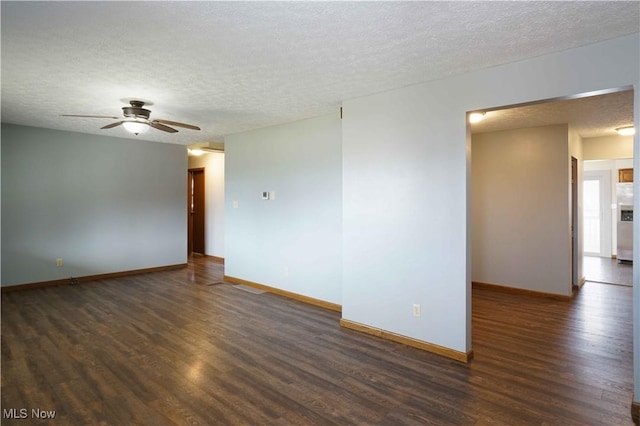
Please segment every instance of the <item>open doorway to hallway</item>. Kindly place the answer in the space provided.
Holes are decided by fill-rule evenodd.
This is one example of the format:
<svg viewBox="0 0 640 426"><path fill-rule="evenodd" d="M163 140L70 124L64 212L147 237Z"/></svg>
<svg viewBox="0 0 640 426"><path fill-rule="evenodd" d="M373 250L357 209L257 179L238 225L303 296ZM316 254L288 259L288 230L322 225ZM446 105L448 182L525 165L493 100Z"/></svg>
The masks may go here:
<svg viewBox="0 0 640 426"><path fill-rule="evenodd" d="M222 144L216 144L215 148L208 148L215 143L211 142L205 147L198 145L198 149L188 149L188 170L203 172L195 176L200 176L204 179L200 186L197 182L193 182L195 187L204 188L201 197L193 200L194 208L194 213L203 212L198 224L194 221L193 231L198 233L200 241L191 243L189 238L188 247L192 247L193 252L214 258L221 262L224 262L224 229L225 201L224 197L225 179L224 167L225 163L225 156ZM188 214L191 219L191 197L188 195ZM200 208L197 206L200 199L202 200ZM188 186L192 184L191 179L188 179Z"/></svg>
<svg viewBox="0 0 640 426"><path fill-rule="evenodd" d="M617 117L614 128L606 134L583 138L584 174L583 188L584 256L583 263L585 280L590 281L633 286L632 244L633 226L633 134L621 135L615 130L633 125L633 89L619 93L617 98L605 106L608 114L613 112Z"/></svg>
<svg viewBox="0 0 640 426"><path fill-rule="evenodd" d="M627 354L617 362L629 370L633 368L632 355L633 341L629 314L636 313L630 297L617 309L627 317L598 311L600 307L612 300L612 294L619 292L630 295L638 289L587 282L580 291L572 292L586 280L597 281L588 270L590 258L583 257L584 251L600 254L596 259L617 263L610 252L617 249L606 232L616 235L611 227L591 229L597 240L585 241L584 228L588 226L583 213L591 201L584 199L585 185L583 178L589 168L585 163L599 148L610 149L622 143L633 147L633 138L620 139L614 128L634 123L634 93L629 89L593 96L486 112L484 120L470 126L471 177L468 186L471 190L471 277L472 283L474 350L480 356L485 349L475 336L478 326L497 329L490 311L477 322L476 309L479 294L514 293L509 295L520 310L525 302L539 303L543 310L554 303L574 309L593 297L587 305L595 308L578 316L567 316L577 321L573 326L563 321L554 325L558 328L573 327L580 332L578 338L569 345L574 363L586 380L590 380L595 374L587 368L583 354L593 352L612 353L617 350L611 338L618 329L628 329L622 343ZM618 171L625 163L610 169L607 176L616 177L608 183L586 183L589 186L612 188L618 177ZM617 219L622 209L612 210L612 196L601 195L602 205L608 208L613 221ZM536 323L542 311L534 311L528 328L549 328L549 323L542 320ZM577 239L576 257L572 256L572 237ZM548 348L547 342L540 341L538 347ZM550 298L557 296L564 300L550 302ZM628 268L630 278L632 265L619 265ZM581 345L575 342L586 341L590 345ZM513 327L516 335L523 330ZM571 274L577 266L577 276ZM571 184L578 181L577 189Z"/></svg>
<svg viewBox="0 0 640 426"><path fill-rule="evenodd" d="M633 124L633 89L623 88L576 96L565 99L487 110L482 121L471 124L472 252L472 281L525 290L570 296L573 287L581 285L585 280L583 252L593 250L584 240L585 216L584 185L585 159L591 160L598 150L617 149L624 145L633 146L633 137L622 137L616 133L615 128ZM611 236L600 236L598 251L611 259ZM576 158L578 183L575 193L571 186L571 157ZM610 228L601 228L597 231L615 232ZM577 225L571 221L577 217Z"/></svg>
<svg viewBox="0 0 640 426"><path fill-rule="evenodd" d="M205 255L205 168L188 169L188 204L187 208L188 212L188 255L196 254Z"/></svg>
<svg viewBox="0 0 640 426"><path fill-rule="evenodd" d="M633 160L632 137L618 142L626 142L625 151L613 152L609 155L628 156L630 158L606 158L586 160L584 164L584 242L584 273L586 280L591 281L631 286L633 283L632 243L633 209L633 191L632 184ZM589 145L599 143L598 140L586 140L585 151L586 158L590 158L592 149ZM611 149L599 150L597 156L606 156ZM604 140L609 143L609 147L612 140Z"/></svg>

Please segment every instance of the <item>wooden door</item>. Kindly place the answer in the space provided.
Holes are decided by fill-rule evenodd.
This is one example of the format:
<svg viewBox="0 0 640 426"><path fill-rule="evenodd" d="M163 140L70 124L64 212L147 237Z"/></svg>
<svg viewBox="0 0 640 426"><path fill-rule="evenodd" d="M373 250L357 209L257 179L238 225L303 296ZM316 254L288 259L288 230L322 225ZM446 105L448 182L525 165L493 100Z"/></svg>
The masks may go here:
<svg viewBox="0 0 640 426"><path fill-rule="evenodd" d="M189 169L188 189L189 187L188 208L188 254L191 255L192 253L205 254L205 177L204 168L199 169Z"/></svg>

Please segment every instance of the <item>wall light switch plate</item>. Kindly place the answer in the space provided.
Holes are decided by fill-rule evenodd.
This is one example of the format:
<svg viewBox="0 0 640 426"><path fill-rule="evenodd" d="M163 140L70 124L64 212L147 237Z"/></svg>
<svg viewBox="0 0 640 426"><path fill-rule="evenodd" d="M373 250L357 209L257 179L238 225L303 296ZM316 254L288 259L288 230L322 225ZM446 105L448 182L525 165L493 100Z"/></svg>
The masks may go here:
<svg viewBox="0 0 640 426"><path fill-rule="evenodd" d="M413 316L416 317L420 317L421 315L421 306L418 304L413 304L412 310L413 312Z"/></svg>
<svg viewBox="0 0 640 426"><path fill-rule="evenodd" d="M268 195L269 200L275 200L275 191L270 191Z"/></svg>
<svg viewBox="0 0 640 426"><path fill-rule="evenodd" d="M238 205L238 201L233 201L232 204L232 208L238 208L239 204Z"/></svg>

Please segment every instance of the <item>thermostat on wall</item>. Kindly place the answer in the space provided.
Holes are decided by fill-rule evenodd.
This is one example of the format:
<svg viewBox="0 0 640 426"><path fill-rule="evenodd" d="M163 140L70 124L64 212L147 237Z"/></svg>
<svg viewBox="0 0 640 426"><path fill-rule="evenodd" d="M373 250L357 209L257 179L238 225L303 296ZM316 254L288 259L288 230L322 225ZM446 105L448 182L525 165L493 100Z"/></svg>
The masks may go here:
<svg viewBox="0 0 640 426"><path fill-rule="evenodd" d="M265 192L267 191L263 192L262 193L262 199L264 200L268 200L269 198L269 192Z"/></svg>

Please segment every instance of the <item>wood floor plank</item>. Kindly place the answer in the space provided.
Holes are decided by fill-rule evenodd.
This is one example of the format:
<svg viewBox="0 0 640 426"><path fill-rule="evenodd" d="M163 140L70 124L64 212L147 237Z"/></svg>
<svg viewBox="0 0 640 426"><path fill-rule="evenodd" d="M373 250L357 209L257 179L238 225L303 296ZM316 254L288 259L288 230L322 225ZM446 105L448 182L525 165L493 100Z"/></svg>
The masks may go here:
<svg viewBox="0 0 640 426"><path fill-rule="evenodd" d="M186 269L94 281L73 286L45 288L2 294L1 379L1 409L37 408L56 411L56 424L209 425L415 425L419 424L530 425L631 425L630 408L632 393L632 288L589 283L570 301L504 293L481 288L473 290L473 361L467 364L339 327L340 314L269 293L255 294L237 290L231 283L223 283L224 266L205 258L193 258ZM38 420L3 419L2 424L38 424Z"/></svg>

